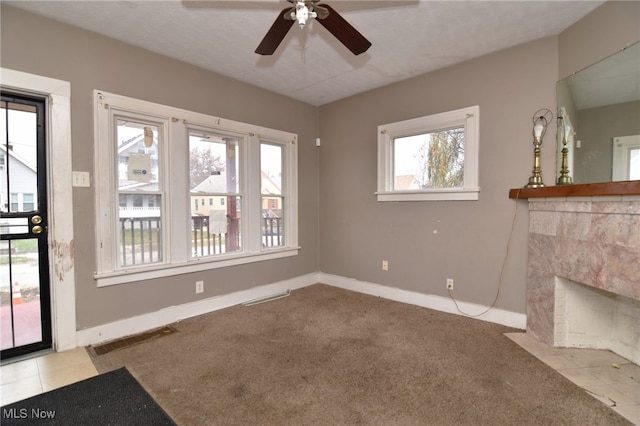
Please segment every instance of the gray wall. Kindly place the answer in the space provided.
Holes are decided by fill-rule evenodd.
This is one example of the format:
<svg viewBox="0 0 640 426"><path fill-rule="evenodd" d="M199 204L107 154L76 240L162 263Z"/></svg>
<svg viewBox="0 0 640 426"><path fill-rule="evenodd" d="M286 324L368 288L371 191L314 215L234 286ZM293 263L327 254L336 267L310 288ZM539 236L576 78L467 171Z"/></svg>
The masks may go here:
<svg viewBox="0 0 640 426"><path fill-rule="evenodd" d="M559 55L559 78L564 78L640 40L640 1L608 1L607 2L561 33L559 37L558 51Z"/></svg>
<svg viewBox="0 0 640 426"><path fill-rule="evenodd" d="M546 38L333 103L320 107L320 124L322 143L320 150L320 228L322 232L320 259L321 271L418 292L446 296L445 279L455 279L454 297L462 301L491 305L497 292L513 219L517 215L497 307L511 311L525 312L527 205L508 199L508 189L525 185L533 167L532 115L540 108L555 109L555 86L557 78L557 38ZM452 110L473 105L480 105L479 173L481 190L479 201L417 202L388 203L376 201L376 127L381 124ZM553 180L555 144L551 128L543 152L543 176ZM382 259L390 261L389 272L381 271ZM535 67L530 61L536 57Z"/></svg>
<svg viewBox="0 0 640 426"><path fill-rule="evenodd" d="M152 53L88 32L74 28L3 5L1 12L1 46L3 67L64 80L71 82L71 97L73 169L93 172L93 119L92 90L96 89L221 117L296 133L299 137L299 240L302 250L294 257L161 279L97 288L93 275L95 269L94 202L94 188L74 188L74 216L77 323L78 330L217 295L229 293L318 271L318 157L315 141L317 125L317 109L312 106ZM205 280L205 292L195 297L195 280Z"/></svg>
<svg viewBox="0 0 640 426"><path fill-rule="evenodd" d="M445 278L455 278L454 296L459 300L487 305L492 303L497 292L508 242L509 255L502 274L502 284L496 306L503 309L525 313L525 300L528 214L526 201L516 202L507 198L509 189L526 185L532 169L531 115L541 107L556 111L556 82L563 77L605 57L638 40L639 2L608 2L558 36L529 43L320 107L320 124L322 143L320 150L320 230L320 263L322 271L417 292L446 296ZM475 202L380 203L376 201L376 127L381 124L442 112L476 104L480 105L480 200ZM555 185L555 123L551 123L542 147L542 178L547 185ZM383 258L391 263L387 273L380 269ZM509 237L514 216L513 235Z"/></svg>

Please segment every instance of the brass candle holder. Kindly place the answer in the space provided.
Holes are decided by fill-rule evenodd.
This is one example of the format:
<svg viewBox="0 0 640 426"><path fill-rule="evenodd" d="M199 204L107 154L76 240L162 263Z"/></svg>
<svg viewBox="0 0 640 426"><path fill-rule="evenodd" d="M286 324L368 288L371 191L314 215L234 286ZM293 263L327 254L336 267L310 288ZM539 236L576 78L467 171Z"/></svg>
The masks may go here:
<svg viewBox="0 0 640 426"><path fill-rule="evenodd" d="M563 147L561 151L561 162L560 175L557 180L557 185L563 185L572 184L572 179L569 174L568 163L568 157L567 138L567 134L569 130L565 126L564 122L563 117L558 117L558 131L562 133L562 143Z"/></svg>
<svg viewBox="0 0 640 426"><path fill-rule="evenodd" d="M532 175L529 179L527 185L524 186L527 188L537 188L545 186L542 180L541 172L540 159L542 139L546 131L547 126L552 116L551 110L545 109L541 109L534 114L533 119L533 131L534 139L533 143L534 147L534 161Z"/></svg>

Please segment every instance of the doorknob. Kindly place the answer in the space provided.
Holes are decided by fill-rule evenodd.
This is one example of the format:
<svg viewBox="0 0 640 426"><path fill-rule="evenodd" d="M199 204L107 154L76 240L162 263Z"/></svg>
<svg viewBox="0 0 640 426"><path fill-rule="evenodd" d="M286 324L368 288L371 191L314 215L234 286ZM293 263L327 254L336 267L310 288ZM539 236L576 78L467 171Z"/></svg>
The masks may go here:
<svg viewBox="0 0 640 426"><path fill-rule="evenodd" d="M37 225L41 223L42 221L42 217L38 215L35 215L31 217L31 220L32 224Z"/></svg>
<svg viewBox="0 0 640 426"><path fill-rule="evenodd" d="M37 235L38 234L42 233L44 229L42 226L37 225L32 228L32 233Z"/></svg>

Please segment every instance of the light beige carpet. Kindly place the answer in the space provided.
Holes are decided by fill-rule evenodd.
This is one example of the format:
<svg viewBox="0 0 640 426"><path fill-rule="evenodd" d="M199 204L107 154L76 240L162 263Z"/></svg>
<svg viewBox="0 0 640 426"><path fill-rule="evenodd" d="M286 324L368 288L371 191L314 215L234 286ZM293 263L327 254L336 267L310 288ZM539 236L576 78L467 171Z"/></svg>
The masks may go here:
<svg viewBox="0 0 640 426"><path fill-rule="evenodd" d="M97 368L102 373L125 366L179 425L493 425L616 425L629 424L626 420L532 356L502 334L515 331L507 327L391 301L319 284L295 291L287 298L249 307L239 306L193 318L173 325L178 332L92 358Z"/></svg>

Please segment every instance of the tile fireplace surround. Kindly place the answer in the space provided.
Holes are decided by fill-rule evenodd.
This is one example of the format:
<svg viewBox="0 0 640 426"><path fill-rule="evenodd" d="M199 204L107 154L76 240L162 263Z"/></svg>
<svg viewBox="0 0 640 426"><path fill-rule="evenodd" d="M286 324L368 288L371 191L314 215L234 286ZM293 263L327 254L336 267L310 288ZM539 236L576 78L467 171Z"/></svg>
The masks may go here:
<svg viewBox="0 0 640 426"><path fill-rule="evenodd" d="M640 365L640 195L568 196L545 196L527 195L513 198L529 198L528 268L527 275L527 333L549 346L569 346L608 349Z"/></svg>

